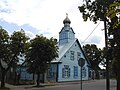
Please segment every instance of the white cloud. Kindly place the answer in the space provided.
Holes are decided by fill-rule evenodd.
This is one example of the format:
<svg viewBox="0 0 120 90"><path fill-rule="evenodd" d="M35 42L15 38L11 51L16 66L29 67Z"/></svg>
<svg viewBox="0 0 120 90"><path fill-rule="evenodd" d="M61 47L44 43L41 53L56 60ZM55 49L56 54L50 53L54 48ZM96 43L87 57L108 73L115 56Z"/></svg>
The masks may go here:
<svg viewBox="0 0 120 90"><path fill-rule="evenodd" d="M89 35L96 25L95 25L91 22L84 22L80 13L78 9L78 7L81 3L81 1L79 0L0 0L0 8L1 6L0 13L0 18L10 23L14 23L20 26L25 25L23 24L28 24L33 27L37 29L38 31L39 29L38 34L43 34L48 37L53 37L58 38L58 34L62 27L63 27L63 23L62 23L65 17L66 12L67 13L69 14L68 17L70 18L71 22L71 26L75 32L76 33L76 37L81 41L85 41L83 40ZM101 45L103 44L103 40L104 36L103 35L103 31L100 30L103 29L102 23L101 26L100 24L93 34L94 37L94 35L102 38L98 41L101 41L96 43L99 45ZM32 32L26 31L29 33L27 34L33 35L34 31ZM89 41L89 40L90 39L86 40Z"/></svg>
<svg viewBox="0 0 120 90"><path fill-rule="evenodd" d="M29 31L25 30L26 35L30 38L32 39L35 38L35 34Z"/></svg>

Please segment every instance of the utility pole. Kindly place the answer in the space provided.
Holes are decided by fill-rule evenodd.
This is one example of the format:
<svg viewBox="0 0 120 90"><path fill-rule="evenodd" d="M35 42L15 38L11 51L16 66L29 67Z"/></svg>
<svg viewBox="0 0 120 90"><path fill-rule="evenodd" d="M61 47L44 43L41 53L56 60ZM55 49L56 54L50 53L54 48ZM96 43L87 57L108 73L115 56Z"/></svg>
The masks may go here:
<svg viewBox="0 0 120 90"><path fill-rule="evenodd" d="M109 60L107 55L105 59L106 59L106 90L110 90L110 84L109 71ZM106 21L107 21L106 15L104 15L104 29L105 33L104 31L105 35L105 46L108 52L108 37L107 33L108 35L107 25ZM103 9L104 14L105 14L107 10L106 6L106 2L105 4L104 2Z"/></svg>
<svg viewBox="0 0 120 90"><path fill-rule="evenodd" d="M109 72L109 59L107 58L108 56L106 58L106 90L110 90L110 85ZM104 19L104 25L105 37L105 46L107 49L108 51L108 41L107 30L106 25L107 27L106 22L106 16Z"/></svg>

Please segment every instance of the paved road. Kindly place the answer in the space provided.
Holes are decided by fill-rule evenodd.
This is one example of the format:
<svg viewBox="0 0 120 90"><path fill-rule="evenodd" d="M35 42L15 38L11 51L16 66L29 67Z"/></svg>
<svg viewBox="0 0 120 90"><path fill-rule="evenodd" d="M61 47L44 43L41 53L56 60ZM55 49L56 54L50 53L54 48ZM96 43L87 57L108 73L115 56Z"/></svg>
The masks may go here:
<svg viewBox="0 0 120 90"><path fill-rule="evenodd" d="M6 85L12 89L10 90L80 90L80 83L78 82L68 82L66 83L55 83L55 85L51 86L42 87L38 88L34 88L31 86L18 86ZM106 90L106 86L104 85L106 85L106 81L104 80L92 80L90 81L85 81L83 82L83 86L82 90ZM115 80L111 80L110 84L111 84L110 90L116 90L116 81Z"/></svg>
<svg viewBox="0 0 120 90"><path fill-rule="evenodd" d="M106 90L106 88L105 83L106 85L105 80L96 80L94 81L89 81L91 82L87 81L89 82L85 82L84 81L82 90ZM37 88L31 89L34 90L81 90L80 87L80 83L76 83L78 84L68 84L64 85L63 83L63 85L59 85L51 87L47 87L39 89ZM112 80L111 83L111 89L109 90L117 90L115 89L116 85L116 81Z"/></svg>

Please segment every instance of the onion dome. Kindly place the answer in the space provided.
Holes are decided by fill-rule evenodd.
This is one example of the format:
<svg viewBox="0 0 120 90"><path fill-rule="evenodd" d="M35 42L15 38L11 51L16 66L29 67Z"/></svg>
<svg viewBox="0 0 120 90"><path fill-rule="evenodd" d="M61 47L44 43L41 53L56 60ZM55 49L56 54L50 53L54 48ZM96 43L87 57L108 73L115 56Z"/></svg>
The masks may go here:
<svg viewBox="0 0 120 90"><path fill-rule="evenodd" d="M63 21L64 25L65 23L69 23L70 25L71 22L69 18L68 19L68 14L66 14L66 17Z"/></svg>

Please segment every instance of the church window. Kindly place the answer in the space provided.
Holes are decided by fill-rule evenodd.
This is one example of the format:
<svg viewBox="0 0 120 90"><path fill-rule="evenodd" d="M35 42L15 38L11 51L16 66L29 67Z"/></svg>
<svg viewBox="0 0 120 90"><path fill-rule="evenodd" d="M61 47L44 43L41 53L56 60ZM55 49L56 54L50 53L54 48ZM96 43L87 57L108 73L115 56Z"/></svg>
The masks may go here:
<svg viewBox="0 0 120 90"><path fill-rule="evenodd" d="M74 78L78 77L78 66L74 66Z"/></svg>
<svg viewBox="0 0 120 90"><path fill-rule="evenodd" d="M62 77L65 78L69 78L70 76L70 69L68 65L64 65L64 68L62 70Z"/></svg>
<svg viewBox="0 0 120 90"><path fill-rule="evenodd" d="M70 54L70 60L74 60L74 51L71 51Z"/></svg>
<svg viewBox="0 0 120 90"><path fill-rule="evenodd" d="M79 52L77 52L77 60L79 60L81 56L81 53Z"/></svg>

